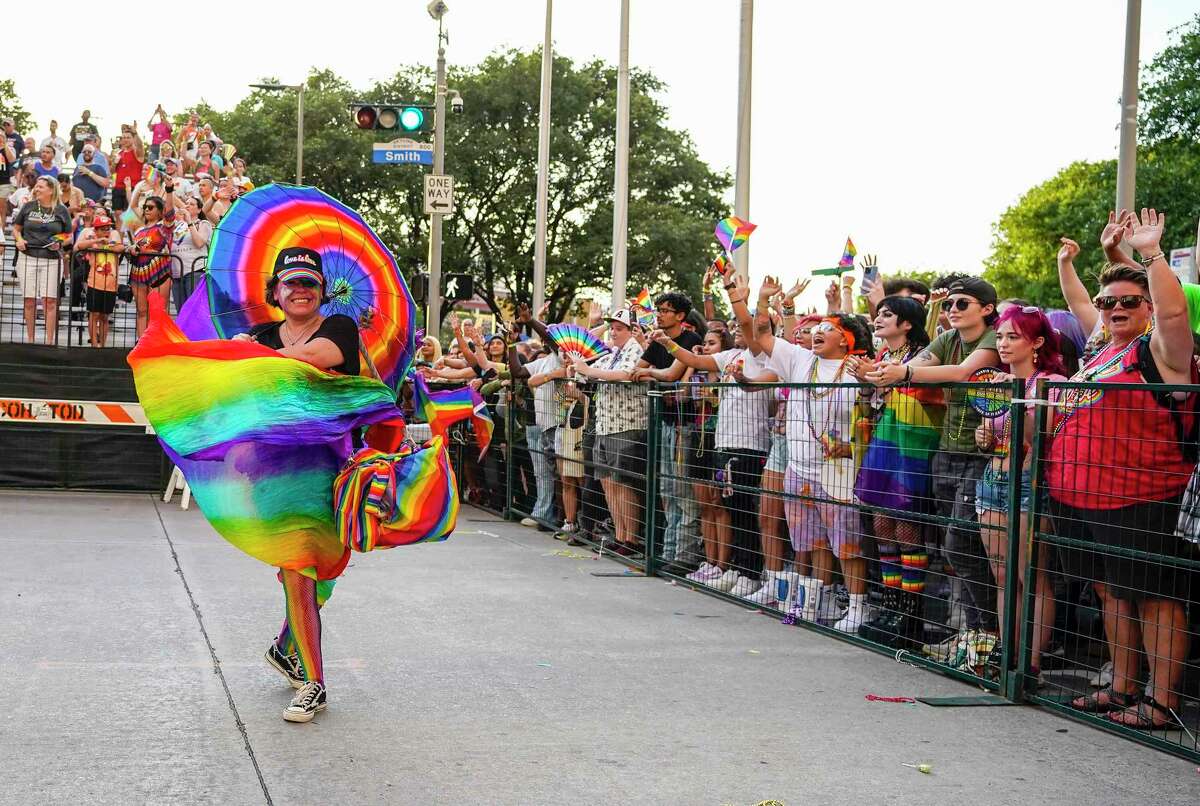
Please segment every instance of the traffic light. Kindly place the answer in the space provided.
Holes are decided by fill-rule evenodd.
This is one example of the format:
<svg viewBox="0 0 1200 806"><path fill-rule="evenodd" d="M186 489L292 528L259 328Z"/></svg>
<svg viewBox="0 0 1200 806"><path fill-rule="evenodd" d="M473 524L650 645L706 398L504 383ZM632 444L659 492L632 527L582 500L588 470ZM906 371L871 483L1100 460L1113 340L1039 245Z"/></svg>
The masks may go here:
<svg viewBox="0 0 1200 806"><path fill-rule="evenodd" d="M445 285L444 298L449 301L471 300L475 296L472 274L447 274L444 281Z"/></svg>
<svg viewBox="0 0 1200 806"><path fill-rule="evenodd" d="M434 107L422 105L398 103L400 104L350 104L350 110L356 127L365 130L379 130L398 131L406 133L415 133L428 131L433 128Z"/></svg>

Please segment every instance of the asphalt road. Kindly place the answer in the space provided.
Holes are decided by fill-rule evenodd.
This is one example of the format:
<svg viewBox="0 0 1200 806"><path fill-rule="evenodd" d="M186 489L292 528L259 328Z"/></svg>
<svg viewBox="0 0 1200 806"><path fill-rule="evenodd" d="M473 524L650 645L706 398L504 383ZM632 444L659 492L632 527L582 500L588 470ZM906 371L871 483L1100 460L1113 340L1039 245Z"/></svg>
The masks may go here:
<svg viewBox="0 0 1200 806"><path fill-rule="evenodd" d="M6 708L0 709L0 804L755 804L771 798L787 804L1091 804L1200 802L1200 772L1191 764L1031 707L949 708L868 702L864 695L938 696L973 693L971 687L658 580L591 574L621 569L531 531L464 508L457 533L446 543L356 556L324 613L324 651L331 706L307 726L280 718L292 691L261 659L282 618L282 593L270 570L221 541L199 514L141 496L0 492L0 676L8 685ZM904 764L930 763L928 776Z"/></svg>

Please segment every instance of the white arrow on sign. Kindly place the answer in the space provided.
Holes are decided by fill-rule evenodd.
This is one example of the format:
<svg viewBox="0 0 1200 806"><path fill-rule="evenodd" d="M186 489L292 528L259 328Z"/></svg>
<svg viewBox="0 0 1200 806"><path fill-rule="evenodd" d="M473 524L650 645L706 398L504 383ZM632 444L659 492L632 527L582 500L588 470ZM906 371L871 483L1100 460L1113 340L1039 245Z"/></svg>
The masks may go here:
<svg viewBox="0 0 1200 806"><path fill-rule="evenodd" d="M424 178L424 212L428 215L436 213L445 215L454 214L454 180L453 176L427 174Z"/></svg>

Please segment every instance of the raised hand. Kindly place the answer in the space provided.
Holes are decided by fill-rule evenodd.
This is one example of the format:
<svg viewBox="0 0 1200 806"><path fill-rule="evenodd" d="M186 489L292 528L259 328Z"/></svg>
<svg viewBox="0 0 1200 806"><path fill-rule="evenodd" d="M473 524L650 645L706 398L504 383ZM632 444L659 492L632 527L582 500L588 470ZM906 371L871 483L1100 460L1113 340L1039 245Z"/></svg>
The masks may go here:
<svg viewBox="0 0 1200 806"><path fill-rule="evenodd" d="M746 303L750 294L750 290L747 280L741 274L734 274L727 285L727 293L731 304Z"/></svg>
<svg viewBox="0 0 1200 806"><path fill-rule="evenodd" d="M1123 209L1118 213L1110 211L1108 215L1108 222L1102 231L1100 238L1102 249L1106 252L1118 248L1125 234L1125 225L1128 218L1132 215L1129 211Z"/></svg>
<svg viewBox="0 0 1200 806"><path fill-rule="evenodd" d="M1145 258L1150 256L1161 255L1162 251L1160 245L1165 225L1165 213L1161 214L1152 208L1142 208L1140 217L1130 214L1125 221L1124 238L1129 245Z"/></svg>
<svg viewBox="0 0 1200 806"><path fill-rule="evenodd" d="M715 263L710 264L704 275L702 282L702 290L706 293L708 292L714 279L716 278L717 272Z"/></svg>
<svg viewBox="0 0 1200 806"><path fill-rule="evenodd" d="M546 316L549 311L551 304L551 300L546 300L541 307L538 312L538 319L541 321L545 321Z"/></svg>
<svg viewBox="0 0 1200 806"><path fill-rule="evenodd" d="M459 318L456 314L450 314L448 318L448 323L452 331L456 334L460 332L462 328Z"/></svg>
<svg viewBox="0 0 1200 806"><path fill-rule="evenodd" d="M838 303L840 296L840 291L838 282L834 279L827 288L825 292L825 298L831 305Z"/></svg>
<svg viewBox="0 0 1200 806"><path fill-rule="evenodd" d="M589 326L594 326L600 323L603 317L603 307L601 303L595 300L591 300L588 306L588 318Z"/></svg>
<svg viewBox="0 0 1200 806"><path fill-rule="evenodd" d="M948 298L950 292L945 288L936 288L931 291L929 301L929 305L935 305Z"/></svg>
<svg viewBox="0 0 1200 806"><path fill-rule="evenodd" d="M848 273L841 276L841 283L842 287L847 288L852 288L857 279L851 274Z"/></svg>
<svg viewBox="0 0 1200 806"><path fill-rule="evenodd" d="M811 278L807 278L798 279L794 285L785 293L785 303L789 303L803 293L811 282Z"/></svg>
<svg viewBox="0 0 1200 806"><path fill-rule="evenodd" d="M1060 237L1061 246L1057 255L1057 260L1059 264L1069 263L1073 262L1080 250L1078 243L1066 237Z"/></svg>
<svg viewBox="0 0 1200 806"><path fill-rule="evenodd" d="M528 304L520 303L517 308L517 321L522 324L530 322L532 318L531 310Z"/></svg>
<svg viewBox="0 0 1200 806"><path fill-rule="evenodd" d="M782 292L782 285L778 278L773 276L768 275L764 279L759 289L759 299L765 301Z"/></svg>

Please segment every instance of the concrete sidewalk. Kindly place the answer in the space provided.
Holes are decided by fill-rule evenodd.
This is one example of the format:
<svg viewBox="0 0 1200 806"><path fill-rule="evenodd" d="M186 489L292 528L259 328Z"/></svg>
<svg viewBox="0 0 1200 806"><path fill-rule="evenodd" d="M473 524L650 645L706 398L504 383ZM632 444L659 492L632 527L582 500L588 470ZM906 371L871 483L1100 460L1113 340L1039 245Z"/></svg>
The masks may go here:
<svg viewBox="0 0 1200 806"><path fill-rule="evenodd" d="M282 618L282 593L270 569L239 553L214 534L200 514L142 496L0 493L0 671L11 690L0 718L0 804L561 804L754 804L768 798L798 804L1197 803L1200 777L1194 765L1031 707L947 708L866 702L864 696L972 694L968 686L655 579L592 576L622 567L466 507L457 532L447 543L356 556L324 614L324 650L331 705L309 725L292 725L280 718L292 691L261 659ZM930 776L902 764L932 763Z"/></svg>

